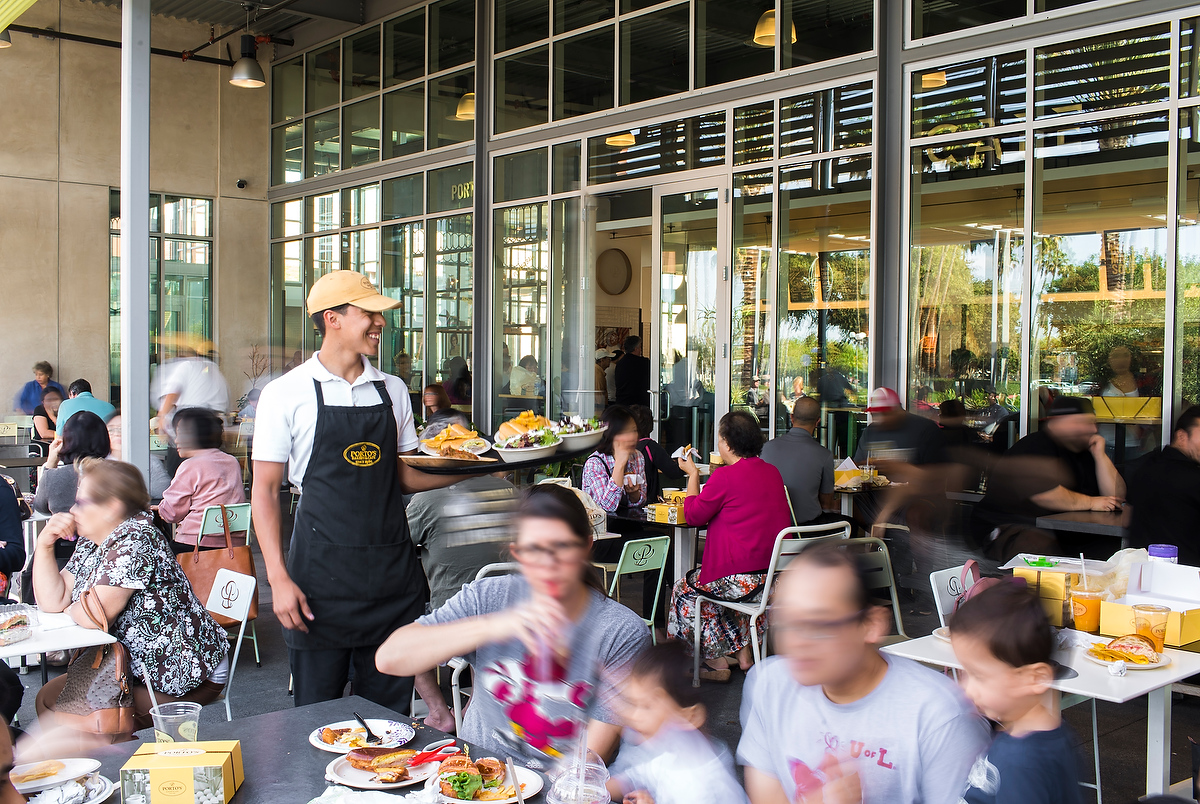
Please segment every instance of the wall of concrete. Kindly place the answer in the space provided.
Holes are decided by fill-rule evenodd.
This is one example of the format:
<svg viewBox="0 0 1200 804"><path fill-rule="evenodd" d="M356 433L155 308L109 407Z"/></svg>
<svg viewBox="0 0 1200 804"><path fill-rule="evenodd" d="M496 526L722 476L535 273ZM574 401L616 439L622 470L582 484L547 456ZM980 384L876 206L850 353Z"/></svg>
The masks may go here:
<svg viewBox="0 0 1200 804"><path fill-rule="evenodd" d="M97 396L107 396L109 381L109 189L120 186L120 51L110 48L12 33L13 46L0 52L0 196L0 275L6 292L0 294L0 319L6 323L7 347L0 351L0 407L7 409L17 388L30 378L34 361L50 360L63 384L82 376L91 380ZM244 393L252 346L268 351L269 287L268 238L269 86L252 91L228 84L229 68L151 56L151 189L157 192L205 197L214 199L213 317L216 343L233 400ZM120 40L120 9L76 0L40 0L18 19L16 24ZM152 46L175 50L193 48L209 37L209 26L155 16L152 23ZM248 181L245 190L236 188L238 178Z"/></svg>

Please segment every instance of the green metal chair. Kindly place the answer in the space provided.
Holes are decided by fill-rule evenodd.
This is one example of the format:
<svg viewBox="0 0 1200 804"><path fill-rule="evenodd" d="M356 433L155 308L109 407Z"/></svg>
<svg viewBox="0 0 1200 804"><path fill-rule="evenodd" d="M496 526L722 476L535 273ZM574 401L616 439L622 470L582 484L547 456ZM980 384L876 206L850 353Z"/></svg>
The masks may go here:
<svg viewBox="0 0 1200 804"><path fill-rule="evenodd" d="M800 523L796 521L795 510L790 495L789 489L784 485L785 497L788 504L789 515L792 521L792 526L797 527Z"/></svg>
<svg viewBox="0 0 1200 804"><path fill-rule="evenodd" d="M251 524L251 503L225 505L231 535L244 533L247 547L252 545ZM215 505L205 507L199 537L212 536L224 536L224 528L221 518L221 506ZM256 665L262 667L256 631L256 619L247 620L248 632L242 637L253 642Z"/></svg>
<svg viewBox="0 0 1200 804"><path fill-rule="evenodd" d="M658 576L651 612L657 609L667 557L670 552L670 536L661 536L628 541L624 545L609 588L609 596L619 601L620 580L623 576L657 571ZM652 619L643 619L651 632L652 641L656 644Z"/></svg>

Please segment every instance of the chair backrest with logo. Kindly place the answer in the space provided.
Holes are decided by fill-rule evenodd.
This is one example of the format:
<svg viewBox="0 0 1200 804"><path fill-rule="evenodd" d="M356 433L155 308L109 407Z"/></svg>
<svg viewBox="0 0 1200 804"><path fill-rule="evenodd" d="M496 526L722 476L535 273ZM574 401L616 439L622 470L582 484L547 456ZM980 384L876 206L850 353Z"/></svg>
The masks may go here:
<svg viewBox="0 0 1200 804"><path fill-rule="evenodd" d="M221 567L215 575L214 582L206 604L206 609L211 613L221 615L237 622L243 622L248 615L251 603L254 598L257 581L255 577Z"/></svg>

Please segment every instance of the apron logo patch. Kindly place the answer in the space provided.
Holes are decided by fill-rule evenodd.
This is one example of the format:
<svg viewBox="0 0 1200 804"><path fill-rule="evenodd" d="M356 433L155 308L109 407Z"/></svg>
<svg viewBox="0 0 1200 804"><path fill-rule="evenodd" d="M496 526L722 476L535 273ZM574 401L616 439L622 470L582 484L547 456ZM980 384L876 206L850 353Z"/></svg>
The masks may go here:
<svg viewBox="0 0 1200 804"><path fill-rule="evenodd" d="M356 442L345 449L343 456L348 463L358 467L368 467L378 463L381 457L380 447L370 442Z"/></svg>

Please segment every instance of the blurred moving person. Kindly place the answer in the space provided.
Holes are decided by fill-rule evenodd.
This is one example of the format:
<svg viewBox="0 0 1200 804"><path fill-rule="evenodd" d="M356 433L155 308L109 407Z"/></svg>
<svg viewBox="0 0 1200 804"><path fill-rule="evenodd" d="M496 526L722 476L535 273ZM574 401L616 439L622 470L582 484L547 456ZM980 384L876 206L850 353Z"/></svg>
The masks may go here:
<svg viewBox="0 0 1200 804"><path fill-rule="evenodd" d="M1184 412L1175 423L1170 444L1157 453L1147 457L1137 472L1132 474L1129 481L1128 498L1132 511L1129 538L1131 547L1145 547L1153 543L1173 544L1179 548L1178 563L1200 567L1200 405L1193 405Z"/></svg>
<svg viewBox="0 0 1200 804"><path fill-rule="evenodd" d="M211 359L185 347L182 351L182 356L163 365L153 384L152 397L158 397L158 430L168 438L168 450L163 464L172 477L183 459L178 451L173 420L176 411L191 407L205 408L222 417L229 411L230 401L228 386L217 364Z"/></svg>
<svg viewBox="0 0 1200 804"><path fill-rule="evenodd" d="M62 385L52 379L54 371L53 367L48 361L38 361L33 367L34 379L24 384L14 398L13 405L16 412L32 416L40 402L46 388L52 387L58 390L62 398L66 398L66 392Z"/></svg>
<svg viewBox="0 0 1200 804"><path fill-rule="evenodd" d="M637 424L639 439L636 446L644 458L648 502L657 502L661 497L663 487L659 474L664 475L667 479L675 481L683 479L685 474L663 446L651 437L654 425L651 409L643 405L637 405L630 409Z"/></svg>
<svg viewBox="0 0 1200 804"><path fill-rule="evenodd" d="M988 727L951 679L910 660L881 654L878 648L890 631L890 613L872 603L855 558L827 540L802 551L780 577L770 625L779 653L752 670L746 680L741 711L742 735L736 757L745 767L745 787L753 804L847 801L895 804L947 804L957 801L973 762L988 743Z"/></svg>
<svg viewBox="0 0 1200 804"><path fill-rule="evenodd" d="M809 525L840 520L834 497L834 461L832 453L816 440L815 433L821 414L818 400L802 395L794 403L791 413L791 429L767 442L762 449L762 459L778 469L789 494L795 521L798 525Z"/></svg>

